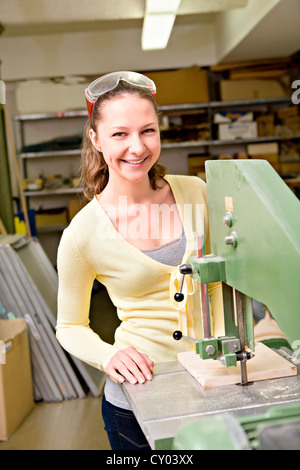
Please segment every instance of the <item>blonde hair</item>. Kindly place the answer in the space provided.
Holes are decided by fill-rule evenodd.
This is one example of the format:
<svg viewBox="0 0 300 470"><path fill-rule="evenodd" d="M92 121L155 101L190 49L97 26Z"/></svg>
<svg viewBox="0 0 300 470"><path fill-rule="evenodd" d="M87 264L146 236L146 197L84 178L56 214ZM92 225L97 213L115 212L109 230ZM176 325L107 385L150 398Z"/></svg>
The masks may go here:
<svg viewBox="0 0 300 470"><path fill-rule="evenodd" d="M116 88L100 96L95 103L92 112L91 119L86 124L83 137L80 171L80 178L84 194L89 201L96 195L103 191L108 182L109 176L109 169L105 161L102 153L96 149L92 143L89 134L91 128L96 132L97 121L101 120L101 109L104 102L121 95L125 93L130 94L136 94L145 99L149 100L152 104L158 117L159 115L157 107L150 91L145 88L133 86L126 82L120 81ZM167 174L167 169L161 164L156 162L148 173L150 183L153 189L159 188L158 181Z"/></svg>

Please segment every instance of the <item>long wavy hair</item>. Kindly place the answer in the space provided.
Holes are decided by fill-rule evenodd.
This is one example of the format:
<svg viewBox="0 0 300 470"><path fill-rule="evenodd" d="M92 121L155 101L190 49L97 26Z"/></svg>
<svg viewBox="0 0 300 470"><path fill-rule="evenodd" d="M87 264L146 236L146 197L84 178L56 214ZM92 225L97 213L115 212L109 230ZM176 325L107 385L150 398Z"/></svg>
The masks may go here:
<svg viewBox="0 0 300 470"><path fill-rule="evenodd" d="M100 96L95 103L92 111L91 120L87 121L84 132L82 146L80 169L80 183L83 187L84 194L89 201L96 195L102 192L109 180L109 169L104 159L102 152L97 150L92 143L89 135L90 129L96 130L97 123L101 120L101 111L103 103L106 101L124 94L131 94L140 96L141 98L149 100L152 104L158 117L159 114L156 103L152 96L151 92L145 88L133 86L124 81L120 81L117 87L110 91ZM151 186L154 189L159 188L158 181L168 173L166 167L156 161L148 173Z"/></svg>

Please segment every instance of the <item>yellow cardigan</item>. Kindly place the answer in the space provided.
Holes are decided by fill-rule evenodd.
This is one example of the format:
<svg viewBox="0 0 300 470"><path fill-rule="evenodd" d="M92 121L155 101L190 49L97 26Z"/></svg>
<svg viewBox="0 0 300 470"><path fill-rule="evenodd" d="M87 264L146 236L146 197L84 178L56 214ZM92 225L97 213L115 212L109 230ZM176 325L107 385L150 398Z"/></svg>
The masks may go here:
<svg viewBox="0 0 300 470"><path fill-rule="evenodd" d="M172 335L175 330L181 329L183 334L196 338L202 336L201 312L199 290L188 275L185 285L186 300L179 304L173 301L173 295L178 287L179 272L177 268L157 262L132 245L118 233L107 215L95 197L73 219L63 234L59 245L57 262L59 279L57 324L56 331L57 338L64 349L81 360L104 371L106 366L117 350L132 345L138 350L147 354L155 363L176 360L178 352L193 350L193 343L185 340L175 341ZM210 252L206 183L198 177L168 175L164 178L169 184L181 215L187 240L187 244L182 263L186 263L189 256L196 254L196 235L205 234L206 253ZM92 286L95 278L106 287L121 322L115 333L115 341L113 345L104 342L89 326L89 312ZM217 335L223 334L222 296L220 282L209 285L213 331Z"/></svg>

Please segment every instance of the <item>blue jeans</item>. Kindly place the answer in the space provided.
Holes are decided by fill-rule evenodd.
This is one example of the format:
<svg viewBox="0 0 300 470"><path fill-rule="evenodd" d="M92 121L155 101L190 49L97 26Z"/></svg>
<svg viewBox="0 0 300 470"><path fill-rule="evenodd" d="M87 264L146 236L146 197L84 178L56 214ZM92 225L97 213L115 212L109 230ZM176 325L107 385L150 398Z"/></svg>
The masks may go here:
<svg viewBox="0 0 300 470"><path fill-rule="evenodd" d="M112 450L151 450L151 449L134 415L132 411L120 408L113 405L106 400L103 394L102 403L102 414L105 426L105 427Z"/></svg>

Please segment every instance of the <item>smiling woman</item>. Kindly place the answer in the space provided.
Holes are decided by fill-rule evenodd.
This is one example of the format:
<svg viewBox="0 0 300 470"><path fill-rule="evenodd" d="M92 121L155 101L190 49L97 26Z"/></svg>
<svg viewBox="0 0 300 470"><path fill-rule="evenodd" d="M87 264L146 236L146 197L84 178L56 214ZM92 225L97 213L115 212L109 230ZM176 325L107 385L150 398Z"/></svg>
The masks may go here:
<svg viewBox="0 0 300 470"><path fill-rule="evenodd" d="M145 449L149 447L120 385L125 381L135 384L143 384L152 379L154 363L176 360L178 352L190 350L191 346L188 341L174 342L173 333L182 323L187 336L195 338L201 336L202 329L200 300L191 289L190 299L178 308L170 297L178 270L178 265L187 262L188 257L196 254L196 235L205 235L206 253L210 253L206 191L205 182L196 177L167 175L165 168L158 163L161 149L157 108L153 96L153 83L145 77L128 72L127 78L133 76L137 81L120 80L120 72L113 76L105 76L90 86L94 93L88 99L90 119L86 127L82 155L82 177L89 202L72 220L69 226L64 232L59 246L57 263L59 278L57 337L61 344L70 354L107 373L107 377L102 403L102 412L106 430L113 450ZM121 322L115 333L114 345L105 342L88 326L91 292L95 278L106 287ZM213 319L222 318L221 286L213 285L209 287ZM102 85L109 82L109 89L103 90Z"/></svg>

